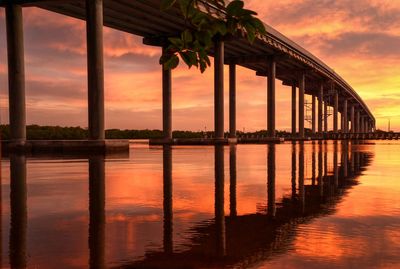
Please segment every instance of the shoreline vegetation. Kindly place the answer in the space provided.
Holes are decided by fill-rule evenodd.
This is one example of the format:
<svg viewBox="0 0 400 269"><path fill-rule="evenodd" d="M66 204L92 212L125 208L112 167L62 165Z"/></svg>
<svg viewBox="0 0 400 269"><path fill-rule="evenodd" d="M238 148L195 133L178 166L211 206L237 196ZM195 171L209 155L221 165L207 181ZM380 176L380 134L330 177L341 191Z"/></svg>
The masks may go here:
<svg viewBox="0 0 400 269"><path fill-rule="evenodd" d="M45 126L33 125L27 125L27 140L84 140L88 139L88 132L87 128L77 127L46 126ZM128 129L107 129L105 132L106 139L147 139L162 138L163 134L162 130L154 129L142 129L144 130ZM175 130L173 133L173 138L209 138L213 137L214 131L191 131ZM237 136L267 136L267 130L259 130L261 131L247 132L238 131ZM9 125L0 125L0 138L7 141L10 137L10 132ZM286 131L277 131L277 135L280 137L287 137L291 135L291 133ZM311 133L311 130L306 129L306 133ZM376 132L384 132L379 130Z"/></svg>

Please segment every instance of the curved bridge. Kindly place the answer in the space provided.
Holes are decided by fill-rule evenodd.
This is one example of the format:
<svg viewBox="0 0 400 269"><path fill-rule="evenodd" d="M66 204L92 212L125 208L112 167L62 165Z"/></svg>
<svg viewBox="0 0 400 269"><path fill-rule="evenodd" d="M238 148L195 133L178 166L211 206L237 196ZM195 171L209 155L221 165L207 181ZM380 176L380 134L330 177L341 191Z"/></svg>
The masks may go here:
<svg viewBox="0 0 400 269"><path fill-rule="evenodd" d="M333 70L312 54L266 24L267 34L257 39L254 44L250 44L243 38L236 38L215 42L215 48L213 52L215 73L215 140L224 140L223 81L223 64L229 64L230 85L229 137L236 138L236 64L255 71L257 75L268 77L267 90L267 126L269 137L275 137L275 78L281 80L284 85L292 86L292 134L301 139L305 137L304 120L311 121L311 133L322 135L328 131L328 107L333 107L333 125L331 129L335 133L369 133L375 129L375 118L367 106L353 88ZM6 7L6 16L7 20L10 80L10 113L10 123L14 140L24 140L25 113L24 94L23 49L21 45L23 40L21 7L34 6L87 21L87 26L89 113L89 122L90 140L104 140L103 48L102 33L102 25L144 37L143 41L145 45L161 46L166 37L175 35L184 29L184 21L176 7L166 12L159 9L161 0L0 0L0 5ZM163 122L164 138L168 141L172 140L171 107L171 71L163 71ZM312 95L312 114L310 119L305 118L305 94ZM299 101L296 100L297 87L299 92ZM298 101L300 109L297 114L296 107ZM340 118L341 126L337 126Z"/></svg>

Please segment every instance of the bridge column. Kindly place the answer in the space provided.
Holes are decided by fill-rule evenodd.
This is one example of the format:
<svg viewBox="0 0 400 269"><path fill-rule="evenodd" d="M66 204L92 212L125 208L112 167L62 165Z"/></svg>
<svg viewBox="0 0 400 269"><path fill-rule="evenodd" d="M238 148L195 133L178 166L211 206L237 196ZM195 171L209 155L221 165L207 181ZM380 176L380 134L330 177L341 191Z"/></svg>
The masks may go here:
<svg viewBox="0 0 400 269"><path fill-rule="evenodd" d="M350 107L350 113L351 129L351 133L355 133L355 108L353 104L351 104Z"/></svg>
<svg viewBox="0 0 400 269"><path fill-rule="evenodd" d="M343 133L348 133L348 102L346 98L343 101Z"/></svg>
<svg viewBox="0 0 400 269"><path fill-rule="evenodd" d="M311 121L312 125L312 134L315 134L316 132L316 97L315 95L311 95L312 99L312 117Z"/></svg>
<svg viewBox="0 0 400 269"><path fill-rule="evenodd" d="M328 131L328 103L326 100L324 103L324 132L327 133Z"/></svg>
<svg viewBox="0 0 400 269"><path fill-rule="evenodd" d="M162 76L162 85L163 107L163 133L164 139L168 140L172 139L172 112L171 81L171 69L165 70L163 65ZM166 48L163 48L163 54L165 49Z"/></svg>
<svg viewBox="0 0 400 269"><path fill-rule="evenodd" d="M94 140L102 140L105 138L104 127L104 78L103 55L103 0L86 0L87 51L88 86L88 99L89 133L89 139Z"/></svg>
<svg viewBox="0 0 400 269"><path fill-rule="evenodd" d="M358 133L360 132L360 113L359 109L357 109L355 117L355 132Z"/></svg>
<svg viewBox="0 0 400 269"><path fill-rule="evenodd" d="M322 115L323 111L322 112L323 102L323 84L321 83L318 94L318 133L321 134L322 134L322 125L323 119Z"/></svg>
<svg viewBox="0 0 400 269"><path fill-rule="evenodd" d="M304 138L304 103L305 85L305 75L303 72L300 76L299 81L299 136L300 138Z"/></svg>
<svg viewBox="0 0 400 269"><path fill-rule="evenodd" d="M275 116L276 118L275 112L276 114L275 107L275 90L276 68L276 62L275 60L272 56L268 61L268 72L267 93L267 126L268 136L271 137L275 137Z"/></svg>
<svg viewBox="0 0 400 269"><path fill-rule="evenodd" d="M6 19L7 37L8 74L9 92L9 118L10 124L11 140L20 142L24 142L26 138L26 128L25 93L25 83L24 60L23 28L22 10L21 6L11 4L7 4L5 10Z"/></svg>
<svg viewBox="0 0 400 269"><path fill-rule="evenodd" d="M229 67L229 131L230 129L229 136L231 138L236 138L236 65L234 64L230 64Z"/></svg>
<svg viewBox="0 0 400 269"><path fill-rule="evenodd" d="M333 130L335 134L338 133L338 102L339 96L338 98L338 93L336 90L334 93L334 101L333 118Z"/></svg>
<svg viewBox="0 0 400 269"><path fill-rule="evenodd" d="M296 97L296 81L293 81L292 88L292 92L291 107L291 111L292 119L291 117L292 123L292 136L295 136L296 134L296 108L297 104Z"/></svg>
<svg viewBox="0 0 400 269"><path fill-rule="evenodd" d="M223 73L224 65L224 43L221 39L215 40L214 49L214 54L215 52L214 59L214 119L215 139L224 139L224 77Z"/></svg>

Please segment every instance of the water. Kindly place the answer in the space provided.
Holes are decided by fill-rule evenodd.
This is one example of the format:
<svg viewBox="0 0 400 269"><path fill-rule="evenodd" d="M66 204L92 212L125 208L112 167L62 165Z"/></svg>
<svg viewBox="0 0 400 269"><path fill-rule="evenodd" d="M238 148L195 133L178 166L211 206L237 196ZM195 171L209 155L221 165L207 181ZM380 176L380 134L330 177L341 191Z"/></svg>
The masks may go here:
<svg viewBox="0 0 400 269"><path fill-rule="evenodd" d="M260 145L239 145L235 147L179 147L169 148L141 146L131 148L130 159L93 156L89 159L53 158L26 158L22 156L11 156L2 160L1 183L1 265L5 268L199 268L400 268L400 142L381 142L360 144L342 143L307 143L303 145L282 144L274 146Z"/></svg>

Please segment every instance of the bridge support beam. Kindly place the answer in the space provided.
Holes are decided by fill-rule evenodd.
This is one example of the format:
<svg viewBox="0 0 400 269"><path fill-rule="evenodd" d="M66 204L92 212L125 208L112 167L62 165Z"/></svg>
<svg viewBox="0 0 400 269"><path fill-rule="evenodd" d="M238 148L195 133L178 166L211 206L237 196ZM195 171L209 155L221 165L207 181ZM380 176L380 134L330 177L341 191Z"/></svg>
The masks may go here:
<svg viewBox="0 0 400 269"><path fill-rule="evenodd" d="M304 103L305 85L305 75L303 72L300 76L299 81L299 136L300 138L304 138L305 133L304 130Z"/></svg>
<svg viewBox="0 0 400 269"><path fill-rule="evenodd" d="M338 93L336 90L334 93L334 99L333 116L333 129L334 133L338 133L338 102L339 96L338 98Z"/></svg>
<svg viewBox="0 0 400 269"><path fill-rule="evenodd" d="M296 83L297 82L293 81L292 87L292 91L291 108L291 120L292 132L292 136L295 136L296 134L296 114L296 108L297 104L296 97Z"/></svg>
<svg viewBox="0 0 400 269"><path fill-rule="evenodd" d="M172 96L171 91L172 93L171 84L171 70L165 70L163 65L162 70L162 90L163 102L162 106L163 112L163 138L167 140L171 140L172 138ZM166 48L163 48L163 54L165 49Z"/></svg>
<svg viewBox="0 0 400 269"><path fill-rule="evenodd" d="M343 101L343 133L348 133L348 100L345 98Z"/></svg>
<svg viewBox="0 0 400 269"><path fill-rule="evenodd" d="M215 52L214 59L214 121L215 139L219 140L220 139L224 139L224 77L223 73L224 69L224 43L221 39L215 40L214 49L214 54Z"/></svg>
<svg viewBox="0 0 400 269"><path fill-rule="evenodd" d="M88 79L88 99L89 133L89 139L94 140L104 140L105 136L104 129L104 77L103 54L103 0L86 0L87 42L87 57Z"/></svg>
<svg viewBox="0 0 400 269"><path fill-rule="evenodd" d="M311 121L312 125L312 134L315 134L316 132L316 109L315 111L316 107L316 96L314 95L312 95L312 117Z"/></svg>
<svg viewBox="0 0 400 269"><path fill-rule="evenodd" d="M351 104L350 107L350 113L351 129L351 133L355 133L355 108L353 104Z"/></svg>
<svg viewBox="0 0 400 269"><path fill-rule="evenodd" d="M26 139L26 118L25 95L25 82L24 59L23 28L22 10L21 6L11 4L7 4L5 10L6 19L7 39L8 71L9 93L9 115L11 138L14 142L19 142L23 143Z"/></svg>
<svg viewBox="0 0 400 269"><path fill-rule="evenodd" d="M275 105L275 90L276 68L276 62L275 60L272 56L268 61L268 71L267 92L267 126L268 136L271 137L275 137L276 132L275 129L275 120L276 116Z"/></svg>
<svg viewBox="0 0 400 269"><path fill-rule="evenodd" d="M318 94L318 132L321 136L323 130L322 129L322 125L323 119L322 115L323 111L322 112L323 102L323 84L321 83Z"/></svg>
<svg viewBox="0 0 400 269"><path fill-rule="evenodd" d="M232 138L236 138L236 65L234 64L230 64L229 67L229 137Z"/></svg>

